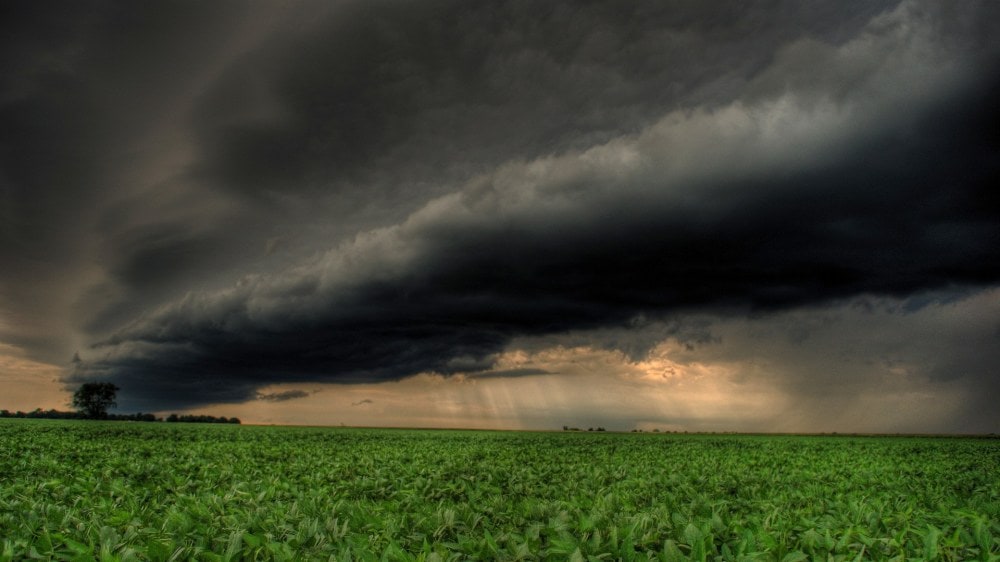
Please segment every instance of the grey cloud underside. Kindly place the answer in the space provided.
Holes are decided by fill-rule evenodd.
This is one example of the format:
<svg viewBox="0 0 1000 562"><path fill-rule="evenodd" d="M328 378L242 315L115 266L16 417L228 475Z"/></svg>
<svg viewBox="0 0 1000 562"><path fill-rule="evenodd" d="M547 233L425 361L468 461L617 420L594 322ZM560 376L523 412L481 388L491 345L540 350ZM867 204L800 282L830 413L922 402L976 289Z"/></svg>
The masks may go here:
<svg viewBox="0 0 1000 562"><path fill-rule="evenodd" d="M804 36L835 44L854 34L871 16L891 7L892 3L816 3L807 7L791 3L768 3L750 7L737 1L712 4L641 2L627 6L605 2L508 2L359 3L348 7L332 21L281 45L266 43L243 58L204 97L194 124L205 156L198 173L245 196L272 204L333 194L356 209L370 205L397 207L408 213L437 190L508 160L584 148L645 127L651 117L676 108L728 104L732 92L769 63L777 47Z"/></svg>
<svg viewBox="0 0 1000 562"><path fill-rule="evenodd" d="M309 396L310 392L299 390L287 390L289 391L284 391L272 393L258 393L255 399L260 400L274 402L280 402L302 398Z"/></svg>
<svg viewBox="0 0 1000 562"><path fill-rule="evenodd" d="M473 377L477 379L498 378L505 378L528 377L534 376L556 374L546 370L534 368L522 368L518 369L511 369L492 371L487 371L474 373Z"/></svg>

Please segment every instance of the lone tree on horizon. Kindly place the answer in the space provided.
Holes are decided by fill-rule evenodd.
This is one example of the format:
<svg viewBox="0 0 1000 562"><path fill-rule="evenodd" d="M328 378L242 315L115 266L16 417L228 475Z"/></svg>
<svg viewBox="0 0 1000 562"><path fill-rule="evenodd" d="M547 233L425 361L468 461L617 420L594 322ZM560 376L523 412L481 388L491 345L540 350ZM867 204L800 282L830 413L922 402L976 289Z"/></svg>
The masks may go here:
<svg viewBox="0 0 1000 562"><path fill-rule="evenodd" d="M112 383L106 382L89 382L82 385L73 395L73 406L88 419L107 419L107 408L116 406L116 392L120 389Z"/></svg>

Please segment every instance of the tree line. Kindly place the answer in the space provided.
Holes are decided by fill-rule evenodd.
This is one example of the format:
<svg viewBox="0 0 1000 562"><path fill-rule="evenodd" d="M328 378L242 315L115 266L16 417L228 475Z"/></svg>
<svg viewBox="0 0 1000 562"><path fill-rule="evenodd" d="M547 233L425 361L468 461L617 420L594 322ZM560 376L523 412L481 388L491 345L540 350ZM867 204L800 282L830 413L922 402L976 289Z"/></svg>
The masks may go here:
<svg viewBox="0 0 1000 562"><path fill-rule="evenodd" d="M121 414L108 414L107 409L117 407L116 396L119 388L111 382L89 382L82 385L73 395L73 405L76 411L68 412L58 411L54 409L44 410L37 408L31 412L0 410L0 418L80 419L91 419L121 421L159 422L176 423L217 423L240 424L240 420L235 417L228 418L223 416L219 417L208 415L185 415L171 414L165 418L149 413Z"/></svg>
<svg viewBox="0 0 1000 562"><path fill-rule="evenodd" d="M53 409L45 410L37 408L32 411L26 412L18 410L13 412L6 409L0 410L0 418L52 419L98 419L112 421L166 422L167 423L217 423L240 424L241 420L236 417L232 417L204 415L179 415L175 413L164 417L149 413L117 414L108 414L100 418L92 418L83 413L75 411L61 411Z"/></svg>

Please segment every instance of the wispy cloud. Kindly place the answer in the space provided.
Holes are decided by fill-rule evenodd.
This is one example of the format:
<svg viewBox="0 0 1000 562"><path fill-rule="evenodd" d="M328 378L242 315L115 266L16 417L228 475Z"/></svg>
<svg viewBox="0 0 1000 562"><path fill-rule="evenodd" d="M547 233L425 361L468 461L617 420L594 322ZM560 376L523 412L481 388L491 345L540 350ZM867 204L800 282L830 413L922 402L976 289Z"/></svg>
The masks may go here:
<svg viewBox="0 0 1000 562"><path fill-rule="evenodd" d="M302 390L288 390L274 393L258 393L255 399L260 400L274 402L279 402L306 397L313 393Z"/></svg>

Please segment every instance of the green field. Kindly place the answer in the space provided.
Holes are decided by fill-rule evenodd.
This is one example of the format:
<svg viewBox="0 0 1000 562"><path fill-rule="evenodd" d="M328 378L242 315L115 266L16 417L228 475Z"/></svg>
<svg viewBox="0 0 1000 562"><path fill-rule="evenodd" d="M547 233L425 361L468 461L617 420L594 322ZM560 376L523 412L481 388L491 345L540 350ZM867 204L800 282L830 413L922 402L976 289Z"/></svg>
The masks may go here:
<svg viewBox="0 0 1000 562"><path fill-rule="evenodd" d="M999 560L1000 554L1000 441L994 439L499 432L267 427L4 419L0 429L0 559L99 560L819 560Z"/></svg>

